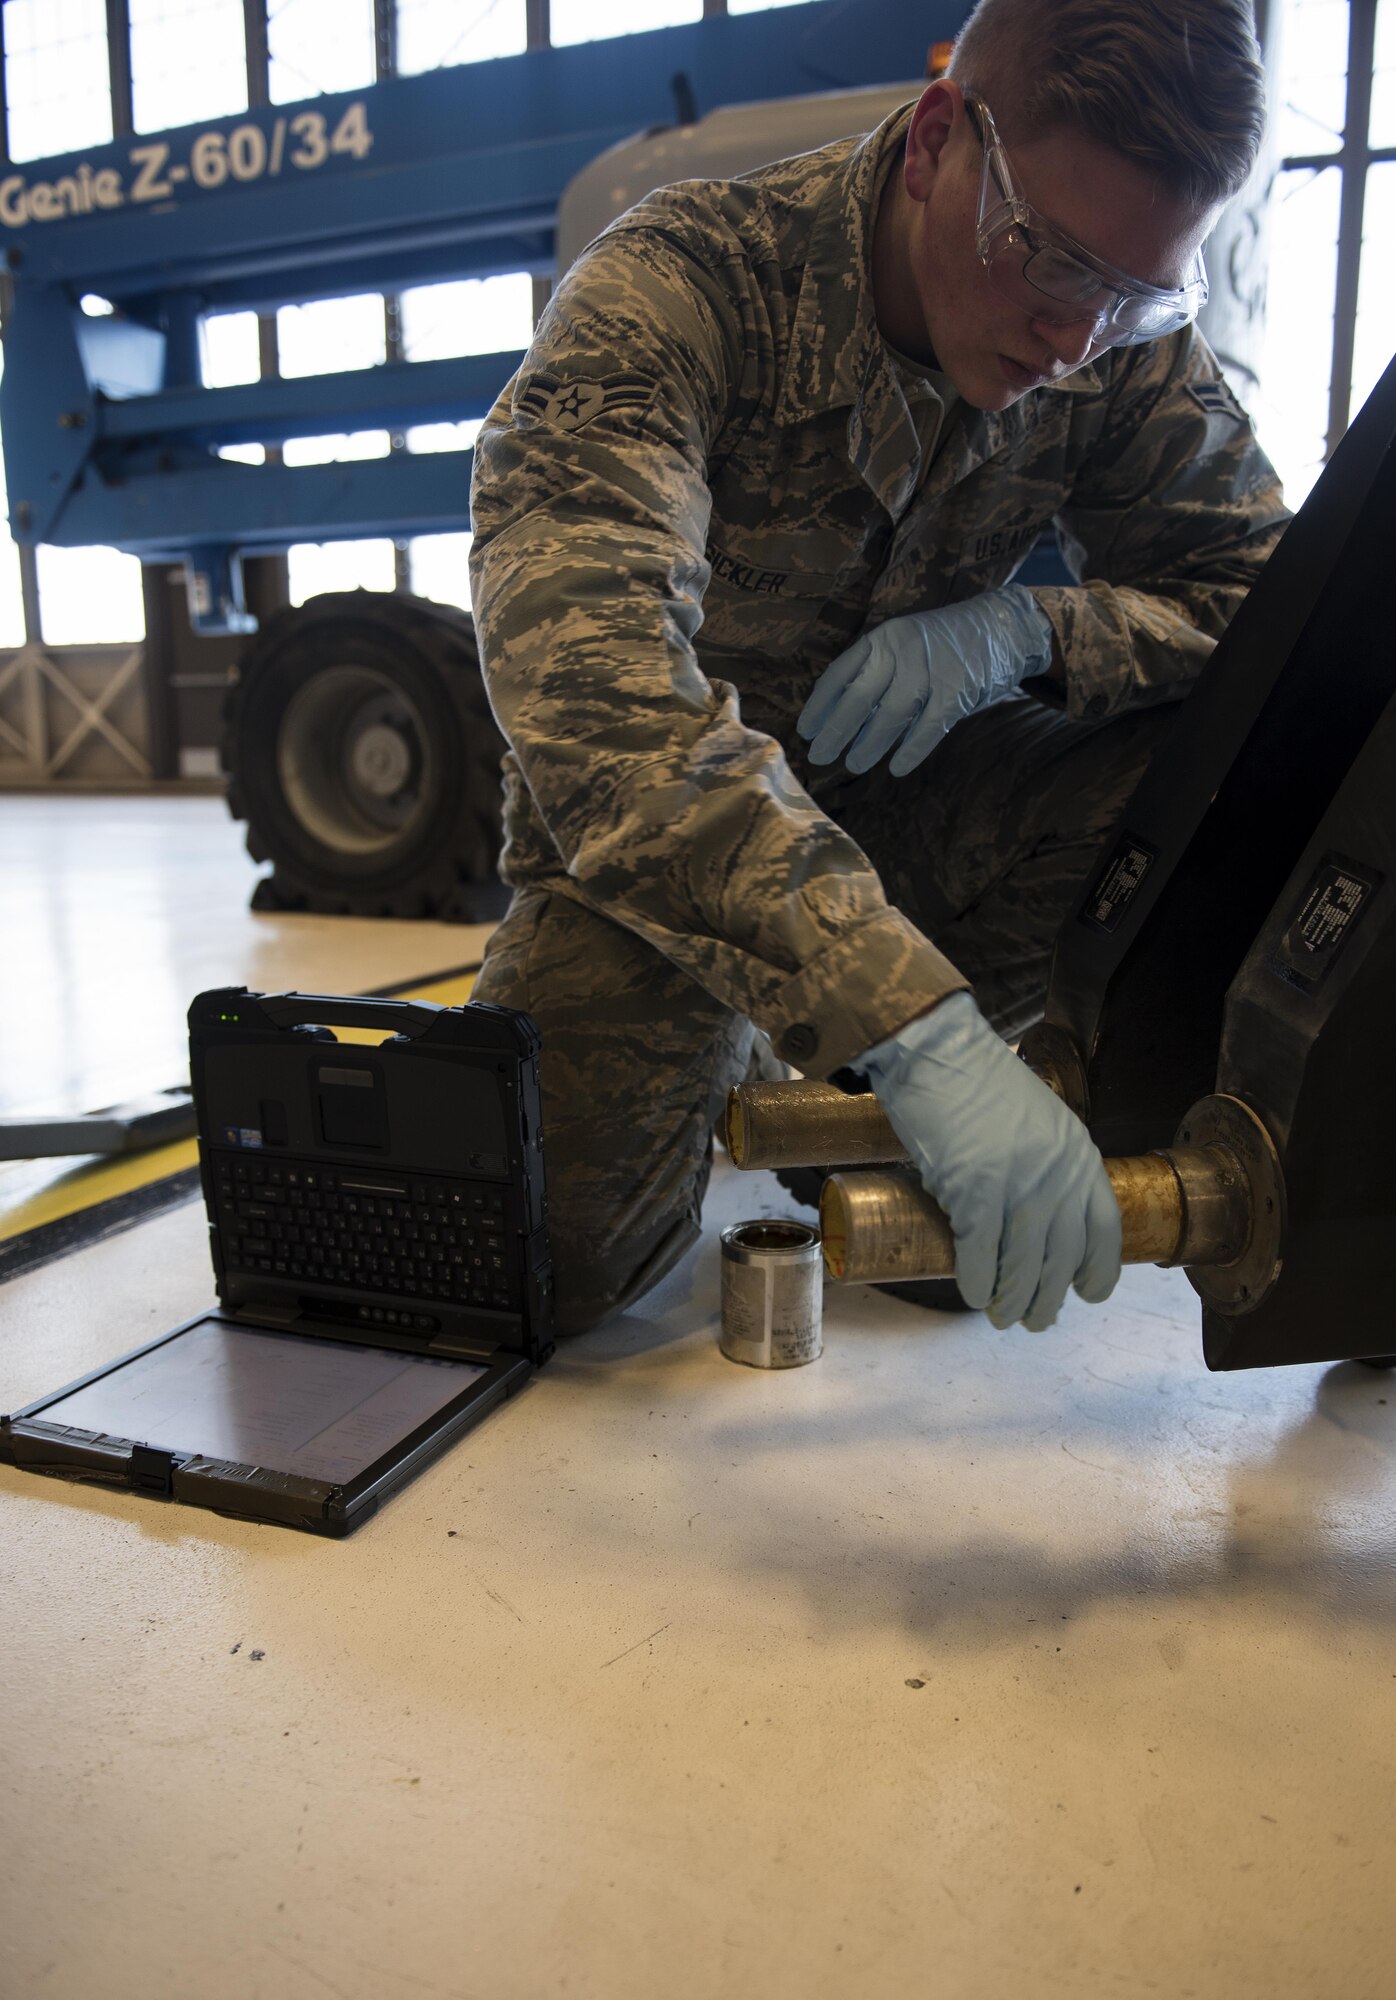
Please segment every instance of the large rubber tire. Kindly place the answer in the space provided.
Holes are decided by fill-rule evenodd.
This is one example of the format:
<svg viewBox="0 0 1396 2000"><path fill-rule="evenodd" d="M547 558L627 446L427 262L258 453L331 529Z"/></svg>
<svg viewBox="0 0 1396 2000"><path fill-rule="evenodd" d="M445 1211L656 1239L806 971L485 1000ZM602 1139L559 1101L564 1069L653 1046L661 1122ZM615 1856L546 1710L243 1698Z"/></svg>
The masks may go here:
<svg viewBox="0 0 1396 2000"><path fill-rule="evenodd" d="M247 823L248 853L274 865L254 891L253 908L475 922L497 918L509 901L496 870L502 840L500 766L504 743L486 700L472 620L464 612L405 595L357 591L320 596L269 621L242 658L225 706L222 754L231 813Z"/></svg>

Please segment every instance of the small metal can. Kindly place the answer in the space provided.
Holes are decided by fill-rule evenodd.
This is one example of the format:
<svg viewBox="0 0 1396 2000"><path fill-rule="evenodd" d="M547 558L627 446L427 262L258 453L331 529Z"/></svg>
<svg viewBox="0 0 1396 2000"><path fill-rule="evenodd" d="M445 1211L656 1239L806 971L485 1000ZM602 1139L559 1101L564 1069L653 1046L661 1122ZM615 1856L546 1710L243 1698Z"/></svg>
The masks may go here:
<svg viewBox="0 0 1396 2000"><path fill-rule="evenodd" d="M800 1366L817 1359L822 1351L822 1266L819 1229L797 1222L773 1219L742 1222L722 1231L721 1322L720 1347L728 1358L756 1367L781 1368Z"/></svg>

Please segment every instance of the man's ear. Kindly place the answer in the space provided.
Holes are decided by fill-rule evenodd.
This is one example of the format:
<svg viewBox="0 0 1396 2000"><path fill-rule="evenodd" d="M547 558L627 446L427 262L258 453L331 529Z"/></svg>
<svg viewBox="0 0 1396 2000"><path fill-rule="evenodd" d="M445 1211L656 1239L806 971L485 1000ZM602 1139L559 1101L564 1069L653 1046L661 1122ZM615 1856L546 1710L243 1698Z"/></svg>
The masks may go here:
<svg viewBox="0 0 1396 2000"><path fill-rule="evenodd" d="M932 83L923 93L914 110L907 136L904 172L907 192L919 203L929 198L946 147L954 131L965 117L963 94L959 85L948 77Z"/></svg>

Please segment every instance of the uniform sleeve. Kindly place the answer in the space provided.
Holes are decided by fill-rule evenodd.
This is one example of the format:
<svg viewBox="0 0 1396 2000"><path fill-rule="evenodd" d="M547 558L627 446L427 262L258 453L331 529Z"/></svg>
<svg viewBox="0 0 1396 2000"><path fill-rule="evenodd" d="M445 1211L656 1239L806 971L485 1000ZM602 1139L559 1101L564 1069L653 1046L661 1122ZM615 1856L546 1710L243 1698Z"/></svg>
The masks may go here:
<svg viewBox="0 0 1396 2000"><path fill-rule="evenodd" d="M581 259L549 304L525 364L485 424L475 450L471 586L488 689L528 789L566 870L568 891L640 935L728 1005L754 1019L786 1057L814 1076L827 1074L966 981L886 899L876 872L856 844L811 802L773 738L743 726L734 688L705 678L692 651L707 582L708 458L754 389L746 374L760 345L759 298L739 259L699 258L663 230L613 229Z"/></svg>
<svg viewBox="0 0 1396 2000"><path fill-rule="evenodd" d="M1120 352L1101 433L1088 450L1057 523L1063 554L1080 588L1040 588L1035 593L1056 633L1064 663L1068 713L1099 718L1181 695L1199 671L1276 545L1288 519L1278 480L1204 338L1192 326L1166 339Z"/></svg>

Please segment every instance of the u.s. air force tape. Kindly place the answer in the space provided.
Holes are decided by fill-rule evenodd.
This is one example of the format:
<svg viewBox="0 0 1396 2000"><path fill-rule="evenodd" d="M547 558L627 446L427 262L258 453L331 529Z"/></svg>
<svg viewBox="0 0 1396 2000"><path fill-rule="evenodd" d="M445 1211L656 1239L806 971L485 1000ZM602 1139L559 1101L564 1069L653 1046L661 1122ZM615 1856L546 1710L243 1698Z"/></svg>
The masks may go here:
<svg viewBox="0 0 1396 2000"><path fill-rule="evenodd" d="M514 396L514 418L571 431L580 429L604 414L644 410L655 399L656 383L638 375L613 375L596 378L564 381L549 373L537 373L523 380Z"/></svg>

